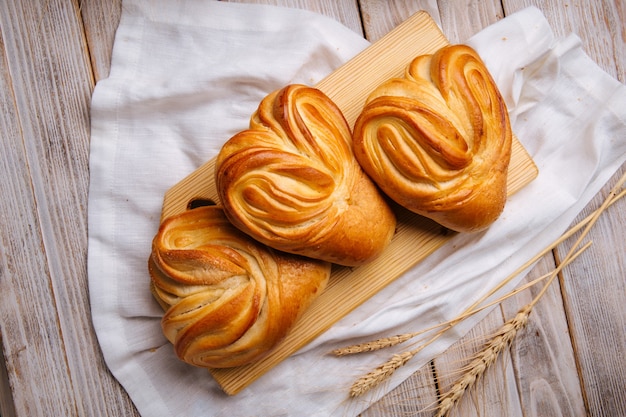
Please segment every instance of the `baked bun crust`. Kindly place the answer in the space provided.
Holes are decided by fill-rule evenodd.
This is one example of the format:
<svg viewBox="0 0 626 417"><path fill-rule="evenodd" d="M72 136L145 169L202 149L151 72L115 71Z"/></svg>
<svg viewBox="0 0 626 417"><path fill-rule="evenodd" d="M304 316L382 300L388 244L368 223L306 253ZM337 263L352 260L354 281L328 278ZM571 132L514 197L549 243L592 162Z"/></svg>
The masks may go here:
<svg viewBox="0 0 626 417"><path fill-rule="evenodd" d="M149 264L152 294L166 311L162 319L162 328L165 336L173 344L175 352L180 359L197 367L222 368L242 365L261 359L284 337L300 315L324 289L330 275L331 264L273 250L255 241L231 225L219 207L211 206L193 209L165 220L154 239Z"/></svg>
<svg viewBox="0 0 626 417"><path fill-rule="evenodd" d="M494 222L501 214L507 197L507 175L510 159L512 135L506 106L494 81L477 53L470 47L463 45L453 45L442 48L434 54L416 57L406 69L404 77L387 81L372 92L355 124L353 136L355 156L363 168L388 196L409 210L432 219L450 229L462 232L482 230Z"/></svg>
<svg viewBox="0 0 626 417"><path fill-rule="evenodd" d="M340 109L320 90L302 85L290 85L272 93L262 100L250 123L250 128L235 135L221 149L216 162L216 186L227 216L236 227L268 246L284 251L349 266L361 265L377 257L390 242L395 230L396 221L395 216L377 187L364 173L354 157L351 147L351 131Z"/></svg>

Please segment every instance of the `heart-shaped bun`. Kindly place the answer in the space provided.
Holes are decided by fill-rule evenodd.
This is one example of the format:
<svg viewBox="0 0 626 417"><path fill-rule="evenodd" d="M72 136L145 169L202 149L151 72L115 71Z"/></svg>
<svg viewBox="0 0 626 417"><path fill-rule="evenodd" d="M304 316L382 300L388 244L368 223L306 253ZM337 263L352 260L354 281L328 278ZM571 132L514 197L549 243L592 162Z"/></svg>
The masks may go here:
<svg viewBox="0 0 626 417"><path fill-rule="evenodd" d="M349 266L361 265L377 257L390 242L395 230L396 221L395 216L377 187L364 173L353 155L350 129L340 109L320 90L302 85L290 85L272 93L262 100L250 123L250 128L235 135L222 148L216 160L216 186L226 214L234 225L260 242L279 250Z"/></svg>
<svg viewBox="0 0 626 417"><path fill-rule="evenodd" d="M259 243L232 226L218 206L197 208L169 218L162 223L154 239L149 264L152 293L165 311L161 324L165 336L171 342L178 357L185 362L199 367L220 368L243 365L261 359L287 334L301 314L324 289L330 275L330 263L275 251Z"/></svg>
<svg viewBox="0 0 626 417"><path fill-rule="evenodd" d="M453 45L442 48L434 54L416 57L406 69L404 78L390 79L372 92L355 124L353 138L355 155L362 167L389 197L411 211L432 219L450 229L463 232L482 230L494 222L501 214L507 197L507 175L510 158L512 135L506 106L496 85L478 54L470 47L463 45Z"/></svg>

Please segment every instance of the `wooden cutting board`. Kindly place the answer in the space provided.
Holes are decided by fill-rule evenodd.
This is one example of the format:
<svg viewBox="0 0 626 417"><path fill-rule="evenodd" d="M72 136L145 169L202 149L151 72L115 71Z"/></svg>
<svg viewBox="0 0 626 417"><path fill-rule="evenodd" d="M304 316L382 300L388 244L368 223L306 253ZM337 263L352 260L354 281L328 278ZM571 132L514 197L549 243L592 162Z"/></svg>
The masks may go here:
<svg viewBox="0 0 626 417"><path fill-rule="evenodd" d="M227 369L209 370L226 394L234 395L263 375L276 365L321 334L339 320L448 241L454 234L435 223L397 207L398 224L397 231L390 245L380 258L359 268L333 267L329 284L326 289L305 313L284 340L265 359L250 365ZM427 12L418 12L380 40L369 47L316 85L340 107L350 125L353 125L369 93L382 82L392 77L402 76L405 66L417 55L432 53L449 43ZM163 218L182 212L197 203L208 201L220 204L214 181L214 160L210 160L165 193L162 214ZM515 193L535 178L538 173L536 166L518 140L514 136L508 183L509 194Z"/></svg>

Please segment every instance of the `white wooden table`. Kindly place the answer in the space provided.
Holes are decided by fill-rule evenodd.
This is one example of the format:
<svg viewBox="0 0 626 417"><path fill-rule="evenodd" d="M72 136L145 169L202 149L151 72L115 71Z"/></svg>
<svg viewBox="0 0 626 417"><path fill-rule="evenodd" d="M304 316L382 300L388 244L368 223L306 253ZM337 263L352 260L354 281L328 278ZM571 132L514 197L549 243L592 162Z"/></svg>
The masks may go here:
<svg viewBox="0 0 626 417"><path fill-rule="evenodd" d="M0 338L2 345L0 365L0 415L5 416L137 416L131 400L105 366L91 322L87 280L87 213L90 97L96 81L107 77L113 38L121 11L121 0L1 0L0 5L0 177ZM609 208L589 237L594 245L562 274L534 310L531 321L506 354L454 411L458 416L626 416L626 206L625 200ZM626 77L626 5L623 0L576 1L538 0L336 0L260 0L251 2L305 8L328 15L374 42L416 11L428 10L451 42L461 42L484 27L524 7L534 5L541 9L558 36L574 32L582 38L585 51L608 73L624 84ZM402 415L431 415L419 409L438 394L434 377L449 374L475 347L473 341L494 329L532 298L532 290L507 301L479 324L469 336L368 409L363 416ZM528 280L552 269L565 249L559 248L541 260L531 273ZM597 207L612 184L625 171L624 167L579 217Z"/></svg>

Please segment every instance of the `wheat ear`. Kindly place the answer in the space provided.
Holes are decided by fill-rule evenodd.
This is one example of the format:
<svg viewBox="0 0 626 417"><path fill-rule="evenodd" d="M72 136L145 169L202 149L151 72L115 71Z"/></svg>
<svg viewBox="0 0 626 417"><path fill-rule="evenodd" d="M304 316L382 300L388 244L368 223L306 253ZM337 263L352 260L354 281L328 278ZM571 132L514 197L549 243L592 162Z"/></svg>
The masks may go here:
<svg viewBox="0 0 626 417"><path fill-rule="evenodd" d="M472 360L468 367L468 371L459 378L445 394L441 397L435 417L446 417L462 397L498 358L501 352L508 348L520 330L524 328L528 321L528 317L534 307L542 297L563 267L563 262L552 271L548 280L531 302L522 308L513 319L506 322L499 330L494 338L486 344L482 351ZM625 173L611 191L599 209L591 215L582 233L571 247L564 259L567 260L576 255L576 249L587 235L605 209L614 202L616 198L623 195L624 191L617 193L626 180Z"/></svg>
<svg viewBox="0 0 626 417"><path fill-rule="evenodd" d="M371 387L375 386L387 379L398 369L411 359L415 355L411 352L403 352L405 353L396 354L388 361L381 365L373 371L361 378L353 384L350 390L350 395L354 397L362 395L371 389Z"/></svg>
<svg viewBox="0 0 626 417"><path fill-rule="evenodd" d="M339 348L332 351L335 356L345 356L360 353L369 352L397 345L411 339L439 328L441 329L436 333L442 333L450 329L456 324L472 315L499 304L509 298L525 290L550 277L552 273L547 273L537 278L514 289L501 297L479 307L471 308L453 319L443 322L437 324L419 331L381 338L371 341ZM587 245L569 259L563 260L563 267L572 262L589 246ZM436 341L435 337L428 342Z"/></svg>
<svg viewBox="0 0 626 417"><path fill-rule="evenodd" d="M486 304L483 303L501 289L513 279L557 246L580 230L589 223L598 210L587 217L571 228L559 238L546 247L512 273L489 292L479 299L461 314L453 319L449 320L419 331L401 334L343 347L335 349L331 353L337 356L343 356L372 351L394 346L416 337L439 328L444 328L444 331L452 327L457 323L472 315L498 304L510 297L548 278L551 274L546 274L521 287L517 288L497 299ZM609 206L611 205L626 195L626 190L622 190L619 194L616 194L610 199ZM563 261L564 266L576 258L572 256L569 260L565 259Z"/></svg>
<svg viewBox="0 0 626 417"><path fill-rule="evenodd" d="M519 312L527 315L543 295L551 283L561 270L589 247L591 241L576 251L577 247L603 212L611 205L621 198L626 195L626 190L617 192L626 180L625 173L609 194L600 208L570 229L562 236L515 271L488 294L480 299L463 313L454 319L442 324L417 332L400 335L333 351L337 355L356 353L374 350L379 348L391 346L431 330L442 327L433 337L413 350L395 355L388 361L379 366L375 370L360 378L350 387L350 396L359 396L367 392L372 388L390 377L398 369L427 346L436 340L452 327L469 316L483 309L500 302L542 280L548 279L548 281L534 300ZM515 289L508 294L497 300L481 307L477 307L517 275L530 266L548 252L584 227L584 231L559 265L550 273L520 288ZM505 325L508 330L512 331L510 326ZM518 318L518 323L525 323ZM516 335L520 328L515 328ZM453 398L461 398L454 394ZM459 392L464 392L467 387ZM446 398L447 394L441 397Z"/></svg>
<svg viewBox="0 0 626 417"><path fill-rule="evenodd" d="M398 354L393 355L392 358L364 376L360 378L351 386L350 395L354 397L362 395L391 376L395 371L402 366L426 347L435 341L454 325L468 316L468 313L448 322L446 326L441 329L427 341L419 346L415 349ZM582 248L568 259L564 260L562 267L570 263L584 251L589 247L591 243L589 243ZM515 294L530 287L530 285L540 281L539 279L512 291L511 294ZM357 349L362 349L365 345L369 346L370 351L375 347L377 341L361 345L355 345ZM501 302L503 299L499 299L472 312L475 313L493 304ZM393 338L379 339L384 344L391 343ZM547 274L540 278L543 279L551 275ZM415 332L419 334L424 332Z"/></svg>
<svg viewBox="0 0 626 417"><path fill-rule="evenodd" d="M504 324L479 354L475 356L468 366L468 371L459 379L455 383L449 391L441 398L437 411L436 417L443 417L447 415L467 390L471 388L482 376L486 371L497 359L502 351L509 347L519 330L525 327L532 307L527 306L519 311L515 317Z"/></svg>

